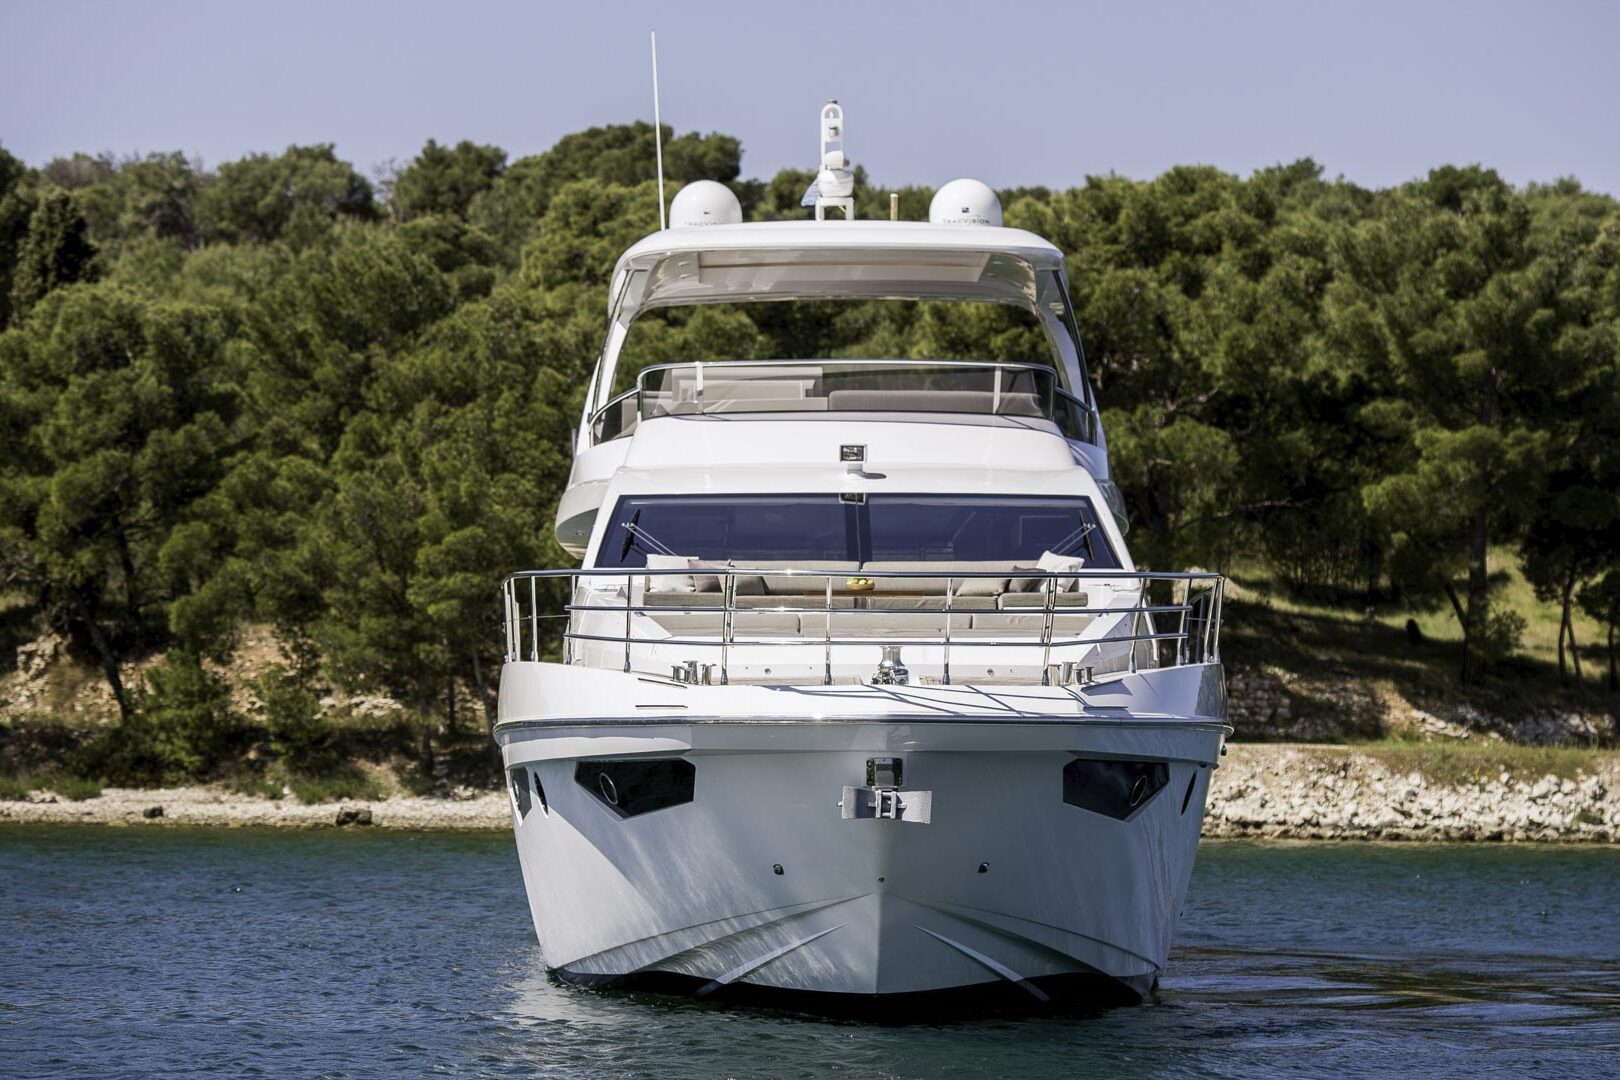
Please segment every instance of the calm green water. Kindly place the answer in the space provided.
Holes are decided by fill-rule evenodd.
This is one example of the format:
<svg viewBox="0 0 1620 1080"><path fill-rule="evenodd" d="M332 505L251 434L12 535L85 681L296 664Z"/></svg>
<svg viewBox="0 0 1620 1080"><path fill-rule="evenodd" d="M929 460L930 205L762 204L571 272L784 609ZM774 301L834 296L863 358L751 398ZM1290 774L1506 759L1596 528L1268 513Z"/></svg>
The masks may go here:
<svg viewBox="0 0 1620 1080"><path fill-rule="evenodd" d="M1157 1003L1086 1018L1001 1020L933 1027L878 1028L557 987L545 978L524 902L511 839L491 836L9 827L0 830L0 1077L175 1074L368 1076L437 1074L662 1077L1258 1076L1263 1074L1585 1076L1620 1072L1620 850L1405 846L1210 844L1202 852L1178 947Z"/></svg>

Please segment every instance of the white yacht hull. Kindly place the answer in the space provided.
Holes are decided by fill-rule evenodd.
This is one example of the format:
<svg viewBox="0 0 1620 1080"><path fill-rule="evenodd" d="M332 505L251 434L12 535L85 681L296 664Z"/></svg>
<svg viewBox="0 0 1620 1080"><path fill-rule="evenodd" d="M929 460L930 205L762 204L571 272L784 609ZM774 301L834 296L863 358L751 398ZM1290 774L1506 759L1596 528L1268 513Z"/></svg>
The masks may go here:
<svg viewBox="0 0 1620 1080"><path fill-rule="evenodd" d="M571 721L567 716L522 717L521 690L503 686L500 743L509 774L540 790L525 813L514 799L514 827L530 907L547 966L569 981L681 990L707 996L794 999L787 1003L835 1011L843 1004L913 1004L983 991L1030 1005L1080 996L1113 1003L1149 992L1165 962L1192 868L1211 775L1226 734L1218 667L1209 666L1199 679L1180 678L1189 697L1221 703L1204 714L1047 716L928 712L900 718L858 715L806 717L656 716ZM691 801L625 817L592 790L594 762L674 759L692 763ZM1065 802L1064 768L1069 762L1114 759L1163 764L1166 781L1121 819ZM925 801L927 821L847 817L842 804L846 788L864 789L868 758L894 756L902 762L901 798L915 808ZM937 704L943 690L930 697L903 693L893 705ZM1145 685L1164 672L1129 677ZM1078 694L1056 693L1071 708Z"/></svg>

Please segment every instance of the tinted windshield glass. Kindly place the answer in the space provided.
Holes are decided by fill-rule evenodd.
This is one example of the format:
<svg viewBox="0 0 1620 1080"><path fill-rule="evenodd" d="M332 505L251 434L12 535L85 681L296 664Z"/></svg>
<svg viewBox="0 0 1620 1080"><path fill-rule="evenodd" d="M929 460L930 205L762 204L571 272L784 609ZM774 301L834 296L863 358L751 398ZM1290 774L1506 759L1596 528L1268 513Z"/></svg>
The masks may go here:
<svg viewBox="0 0 1620 1080"><path fill-rule="evenodd" d="M645 566L647 553L667 553L746 565L748 560L921 561L998 561L1032 567L1044 551L1084 557L1089 567L1116 568L1120 565L1101 530L1089 499L1073 497L871 494L864 503L845 503L836 495L629 496L620 500L595 561L598 567Z"/></svg>
<svg viewBox="0 0 1620 1080"><path fill-rule="evenodd" d="M1034 313L1005 304L973 301L845 300L778 300L774 301L709 304L658 309L643 314L631 324L620 353L612 391L615 396L635 386L640 371L654 364L770 359L845 359L976 360L1056 366L1054 347Z"/></svg>

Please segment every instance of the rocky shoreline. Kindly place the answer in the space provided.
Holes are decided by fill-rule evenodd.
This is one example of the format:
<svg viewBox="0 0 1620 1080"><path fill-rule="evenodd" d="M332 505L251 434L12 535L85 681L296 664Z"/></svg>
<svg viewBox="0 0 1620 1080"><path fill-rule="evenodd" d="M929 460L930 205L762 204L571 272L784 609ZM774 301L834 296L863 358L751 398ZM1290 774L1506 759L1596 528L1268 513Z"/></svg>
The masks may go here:
<svg viewBox="0 0 1620 1080"><path fill-rule="evenodd" d="M274 799L237 794L209 786L151 789L106 788L99 797L73 801L57 797L48 791L32 793L25 801L0 801L0 822L103 825L320 828L325 827L372 827L425 830L482 830L511 828L508 799L503 791L480 792L469 798L399 796L377 800L304 804L292 798Z"/></svg>
<svg viewBox="0 0 1620 1080"><path fill-rule="evenodd" d="M1233 743L1216 773L1204 834L1210 838L1613 843L1620 839L1620 754L1594 754L1591 767L1569 777L1500 774L1463 785L1442 784L1414 772L1401 771L1349 746ZM451 830L507 829L511 822L504 792L461 792L454 798L398 797L372 801L311 804L234 794L208 786L167 789L107 789L98 797L75 802L38 791L22 801L0 801L0 822L154 826L269 827L342 827Z"/></svg>
<svg viewBox="0 0 1620 1080"><path fill-rule="evenodd" d="M1205 837L1344 840L1615 843L1620 837L1620 753L1593 753L1590 766L1569 777L1501 773L1464 784L1443 784L1414 771L1396 769L1353 747L1320 745L1232 744L1215 777L1204 833Z"/></svg>

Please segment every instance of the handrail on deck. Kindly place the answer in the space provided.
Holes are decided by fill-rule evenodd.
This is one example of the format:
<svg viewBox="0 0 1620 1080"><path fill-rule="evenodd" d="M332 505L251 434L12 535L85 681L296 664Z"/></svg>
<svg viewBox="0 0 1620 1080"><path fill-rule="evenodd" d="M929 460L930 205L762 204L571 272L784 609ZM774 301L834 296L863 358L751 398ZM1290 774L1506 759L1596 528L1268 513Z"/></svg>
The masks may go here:
<svg viewBox="0 0 1620 1080"><path fill-rule="evenodd" d="M1085 402L1059 385L1060 373L1052 366L1034 363L962 360L857 359L800 360L757 360L691 361L652 365L638 373L636 386L612 398L591 417L590 430L595 444L627 436L642 420L673 413L652 411L660 397L695 407L695 412L756 413L780 411L780 405L753 407L748 400L722 399L712 411L705 396L705 374L738 376L768 384L770 369L779 369L782 380L822 383L821 395L806 394L803 400L828 400L832 391L824 385L829 374L856 377L897 373L916 374L934 370L943 375L992 375L988 388L977 392L989 394L990 408L983 410L956 408L911 408L898 411L965 413L977 415L1012 415L1051 421L1067 438L1095 442L1094 417ZM677 401L671 388L650 386L650 377L667 378L680 371L691 371L694 397ZM1005 374L1017 378L1027 374L1034 391L1031 395L1003 388ZM1039 412L1031 414L1006 411L1015 400L1031 396ZM865 389L908 389L925 393L940 387L873 387ZM896 411L866 408L855 411Z"/></svg>
<svg viewBox="0 0 1620 1080"><path fill-rule="evenodd" d="M542 655L540 619L568 619L560 635L564 663L582 663L581 644L594 643L622 647L622 671L635 671L638 648L677 646L714 650L719 683L730 683L730 659L738 646L818 647L823 657L822 684L832 684L835 647L926 646L941 648L941 684L951 684L951 648L1039 648L1041 683L1052 681L1052 650L1128 646L1129 671L1219 661L1224 577L1208 572L1161 572L1100 569L1069 571L872 570L848 571L765 569L745 567L705 567L696 573L721 580L718 591L682 593L654 591L664 602L647 604L648 585L655 576L693 576L692 569L600 568L524 571L502 582L506 661L539 660ZM835 607L835 598L886 595L877 591L835 595L835 580L851 578L946 580L939 608ZM852 637L833 634L833 616L944 616L943 633ZM1043 581L1039 590L1000 593L1030 602L991 609L960 606L959 584L974 579L1004 580L1012 576ZM993 613L1041 615L1043 628L1038 636L1009 631L1003 636L953 637L953 617ZM635 637L634 624L636 615L719 615L718 636ZM780 605L737 606L739 577L802 577L815 588L799 595L783 594ZM796 636L737 633L738 613L823 615L820 635L806 629ZM1057 620L1063 616L1130 616L1102 636L1058 635ZM1086 592L1087 581L1130 595L1125 604L1058 606L1057 597L1065 591ZM565 581L569 596L559 602L541 595L540 583ZM608 633L609 625L586 626L583 620L594 614L624 620L622 633ZM1154 586L1170 595L1159 602L1149 598ZM540 603L552 603L557 611L541 615ZM1072 590L1061 589L1059 580L1077 579ZM668 602L674 596L691 602Z"/></svg>

